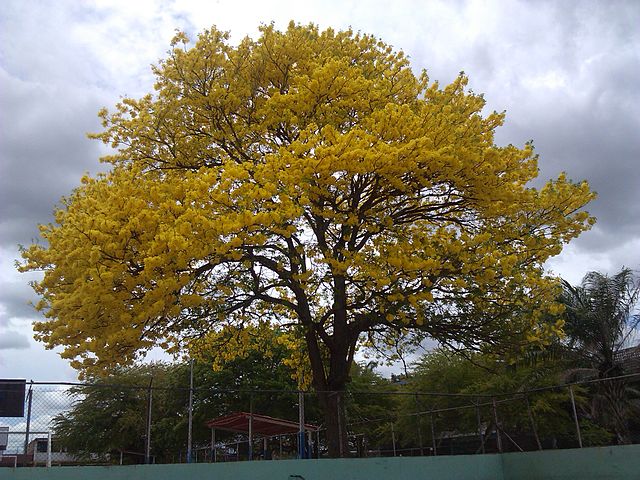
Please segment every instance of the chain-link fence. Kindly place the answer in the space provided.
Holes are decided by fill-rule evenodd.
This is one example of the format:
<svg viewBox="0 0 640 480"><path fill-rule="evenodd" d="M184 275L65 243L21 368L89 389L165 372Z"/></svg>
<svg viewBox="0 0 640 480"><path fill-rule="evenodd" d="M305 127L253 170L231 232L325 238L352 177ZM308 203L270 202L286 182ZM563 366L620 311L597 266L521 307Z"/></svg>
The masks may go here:
<svg viewBox="0 0 640 480"><path fill-rule="evenodd" d="M26 382L23 416L0 418L0 446L2 465L124 464L151 463L220 462L257 459L320 458L329 456L325 416L318 393L276 390L157 387L150 381L147 385L81 384L42 382ZM341 396L346 413L344 429L348 436L346 456L404 456L474 454L640 443L640 373L618 377L508 393L479 393L455 394L409 391L399 384L382 391L358 391L332 392Z"/></svg>

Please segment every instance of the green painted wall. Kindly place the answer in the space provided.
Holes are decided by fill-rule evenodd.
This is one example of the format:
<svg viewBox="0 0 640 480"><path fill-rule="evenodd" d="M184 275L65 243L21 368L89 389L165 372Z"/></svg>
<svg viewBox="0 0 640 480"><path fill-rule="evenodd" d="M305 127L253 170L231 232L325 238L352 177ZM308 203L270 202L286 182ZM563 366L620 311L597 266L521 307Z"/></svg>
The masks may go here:
<svg viewBox="0 0 640 480"><path fill-rule="evenodd" d="M405 478L417 479L502 480L502 476L495 476L501 469L499 456L493 455L471 456L449 457L423 458L421 457L318 460L291 460L187 465L183 464L98 467L54 467L47 470L41 467L37 468L0 469L0 479L15 480L77 480L84 479L107 480L177 480L204 479L227 480L303 480L343 480L367 480Z"/></svg>
<svg viewBox="0 0 640 480"><path fill-rule="evenodd" d="M577 479L592 480L601 479L640 480L640 445L627 446L490 455L458 456L315 460L293 460L206 464L155 465L99 467L7 468L0 468L0 479L5 480L94 480L188 480L192 479L237 480L381 480L393 479L446 480L530 480L545 479L554 480Z"/></svg>
<svg viewBox="0 0 640 480"><path fill-rule="evenodd" d="M606 479L640 480L640 445L629 445L624 446L561 450L508 454L502 455L503 472L505 480L533 480Z"/></svg>

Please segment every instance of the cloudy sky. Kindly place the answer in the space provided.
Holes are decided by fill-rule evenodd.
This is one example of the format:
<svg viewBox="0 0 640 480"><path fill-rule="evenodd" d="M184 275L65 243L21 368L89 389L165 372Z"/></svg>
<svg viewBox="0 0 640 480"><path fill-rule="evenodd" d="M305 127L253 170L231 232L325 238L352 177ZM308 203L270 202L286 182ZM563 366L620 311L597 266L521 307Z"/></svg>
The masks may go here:
<svg viewBox="0 0 640 480"><path fill-rule="evenodd" d="M151 90L153 80L149 66L165 55L175 28L194 34L212 25L231 32L233 40L256 35L258 24L272 22L283 29L290 20L340 29L348 27L375 35L408 54L416 71L426 68L431 78L447 84L463 69L469 76L472 90L485 93L489 110L507 111L507 123L497 134L497 143L521 145L532 138L540 156L541 178L546 180L565 170L573 180L587 179L600 196L589 208L599 223L548 264L551 270L576 284L589 269L612 273L624 266L640 269L640 114L640 1L568 1L386 1L260 1L224 0L210 1L4 0L0 2L0 378L24 378L38 380L74 380L76 374L57 356L32 340L30 324L37 315L28 304L33 298L28 282L37 277L16 273L14 263L18 256L18 244L29 245L37 236L37 224L49 222L55 204L75 187L85 172L97 173L103 146L84 135L99 130L96 112L103 106L112 107L121 96L140 96Z"/></svg>

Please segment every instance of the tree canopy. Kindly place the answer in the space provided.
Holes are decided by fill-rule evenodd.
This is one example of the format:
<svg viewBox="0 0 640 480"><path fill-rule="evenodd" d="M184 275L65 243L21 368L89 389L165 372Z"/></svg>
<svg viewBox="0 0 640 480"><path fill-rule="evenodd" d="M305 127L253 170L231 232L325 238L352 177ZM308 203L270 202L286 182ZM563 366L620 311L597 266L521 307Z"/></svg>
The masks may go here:
<svg viewBox="0 0 640 480"><path fill-rule="evenodd" d="M155 68L155 92L138 99L124 98L112 113L102 110L104 131L93 136L118 149L103 160L111 165L108 173L86 178L55 212L55 223L40 228L46 243L25 249L22 270L44 269L44 279L35 285L46 320L36 323L37 337L51 347L60 345L74 366L90 371L133 360L141 352L156 345L178 352L187 341L213 334L224 324L240 325L260 321L292 330L302 339L317 391L344 390L359 341L390 329L419 330L441 342L472 347L504 341L541 342L560 326L541 322L544 312L558 313L556 279L544 275L542 263L594 222L581 208L594 197L586 182L573 183L563 174L538 190L529 185L539 172L533 146L496 146L493 133L504 121L503 113L483 114L485 99L469 90L463 73L445 88L430 80L425 72L415 76L405 55L370 35L292 24L284 31L264 25L257 41L246 37L234 46L226 34L214 28L202 32L193 46L182 32L174 38L170 52ZM338 431L336 395L325 398L330 430Z"/></svg>

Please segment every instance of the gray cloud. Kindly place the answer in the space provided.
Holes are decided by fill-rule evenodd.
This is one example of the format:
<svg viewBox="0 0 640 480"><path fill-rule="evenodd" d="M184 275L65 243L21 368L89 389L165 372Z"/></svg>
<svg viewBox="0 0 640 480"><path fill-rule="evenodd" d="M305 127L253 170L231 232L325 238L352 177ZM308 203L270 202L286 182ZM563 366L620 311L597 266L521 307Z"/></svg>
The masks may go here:
<svg viewBox="0 0 640 480"><path fill-rule="evenodd" d="M9 75L5 70L0 70L0 101L4 118L10 118L11 122L4 123L0 135L0 155L2 159L0 170L0 245L6 246L29 242L37 236L37 224L50 221L54 206L77 185L84 171L96 171L100 145L87 139L84 132L98 130L97 111L100 104L93 92L24 81Z"/></svg>
<svg viewBox="0 0 640 480"><path fill-rule="evenodd" d="M484 2L370 1L365 9L360 2L257 2L250 9L231 2L182 2L178 0L124 2L59 0L55 2L5 0L0 3L0 111L0 283L0 326L23 331L16 321L38 316L27 303L34 297L26 282L35 277L17 276L10 259L17 256L16 243L29 244L37 235L37 224L49 222L55 204L77 186L82 173L102 168L96 160L105 149L97 142L85 139L86 132L99 130L96 112L102 106L112 107L121 95L139 96L151 90L153 79L148 66L164 55L175 27L194 33L214 24L231 32L234 42L247 34L255 35L258 24L274 20L281 29L291 19L372 33L408 54L416 71L426 68L431 78L447 84L461 69L468 73L472 90L486 94L487 110L507 110L507 124L497 132L497 143L521 145L532 138L540 155L541 181L564 171L575 180L587 179L600 196L588 209L598 217L598 224L549 264L554 271L577 282L587 270L615 271L622 265L640 268L640 135L640 90L640 4L636 1L586 1L576 2L499 0ZM30 350L11 350L4 363L22 364ZM47 351L41 358L54 358L56 354Z"/></svg>
<svg viewBox="0 0 640 480"><path fill-rule="evenodd" d="M37 302L37 298L28 283L25 277L22 281L3 281L0 293L0 327L5 327L16 320L23 319L30 319L39 318L40 314L35 310L31 304ZM25 275L23 276L34 279L34 275Z"/></svg>
<svg viewBox="0 0 640 480"><path fill-rule="evenodd" d="M0 350L21 349L29 349L30 345L29 340L27 336L21 333L13 331L6 331L0 334Z"/></svg>
<svg viewBox="0 0 640 480"><path fill-rule="evenodd" d="M577 181L586 179L599 196L587 209L598 218L598 225L609 238L602 237L602 242L594 243L593 248L609 248L609 241L619 242L640 236L640 170L637 166L640 159L640 138L637 134L640 129L640 121L636 113L627 107L633 104L640 105L640 98L635 94L625 94L623 88L617 89L615 84L605 86L606 78L593 86L593 90L586 98L573 101L568 100L561 94L553 94L538 100L538 109L527 108L528 115L523 115L525 107L519 106L511 116L506 134L523 142L528 138L533 138L540 157L541 179L553 178L561 171L568 172L569 177ZM612 75L607 81L615 83L616 76ZM640 67L636 76L640 85ZM614 100L607 99L615 95Z"/></svg>
<svg viewBox="0 0 640 480"><path fill-rule="evenodd" d="M7 0L0 3L0 28L3 32L3 42L0 52L0 106L2 110L2 126L0 136L0 246L9 247L17 243L28 244L38 235L37 224L49 222L55 205L78 184L81 176L88 171L93 173L102 168L97 159L106 150L99 142L87 139L84 134L100 130L97 112L103 106L112 107L120 96L137 96L149 90L153 81L150 67L166 50L174 28L186 22L173 19L160 10L151 22L143 15L122 15L121 5L63 0L54 4L47 2L26 2ZM164 23L162 40L158 41L157 22Z"/></svg>
<svg viewBox="0 0 640 480"><path fill-rule="evenodd" d="M598 219L598 227L575 241L575 247L587 254L609 252L624 263L633 266L638 260L632 249L627 249L625 254L616 250L619 245L632 245L634 239L640 238L640 170L637 165L640 159L640 118L637 113L640 97L637 87L640 82L640 5L636 2L538 2L524 3L508 2L503 16L505 32L492 31L492 48L485 48L482 42L472 42L465 59L471 59L472 85L480 85L492 109L507 110L507 124L497 134L498 143L522 144L532 138L540 156L540 178L537 185L565 170L573 180L587 179L599 197L587 207ZM479 65L473 62L473 57L482 59ZM521 15L512 15L514 7Z"/></svg>

